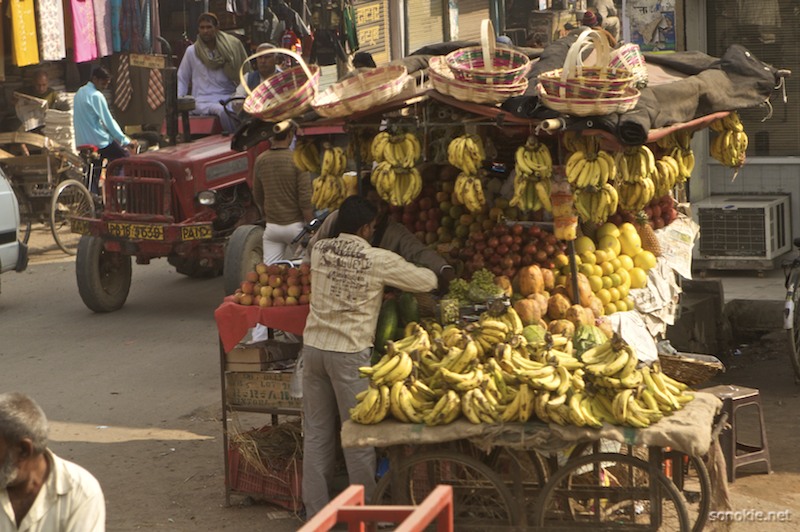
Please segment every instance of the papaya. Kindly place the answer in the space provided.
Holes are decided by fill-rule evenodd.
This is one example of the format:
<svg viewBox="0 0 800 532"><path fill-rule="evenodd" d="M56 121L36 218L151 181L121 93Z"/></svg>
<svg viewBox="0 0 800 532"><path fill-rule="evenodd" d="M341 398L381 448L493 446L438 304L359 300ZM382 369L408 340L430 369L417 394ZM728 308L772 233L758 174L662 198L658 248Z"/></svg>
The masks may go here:
<svg viewBox="0 0 800 532"><path fill-rule="evenodd" d="M411 322L420 322L420 317L418 303L413 294L404 291L397 299L397 311L399 315L399 319L400 325L404 326Z"/></svg>
<svg viewBox="0 0 800 532"><path fill-rule="evenodd" d="M380 353L385 353L386 349L386 343L390 340L395 340L401 329L399 322L398 301L394 297L383 302L379 315L376 329L374 345L376 350Z"/></svg>
<svg viewBox="0 0 800 532"><path fill-rule="evenodd" d="M531 325L538 322L542 315L541 308L536 300L529 298L519 300L513 304L514 310L518 313L523 324L523 326Z"/></svg>
<svg viewBox="0 0 800 532"><path fill-rule="evenodd" d="M526 297L534 293L541 293L544 289L544 280L541 268L537 265L530 265L520 269L517 274L517 283L519 287L519 292Z"/></svg>

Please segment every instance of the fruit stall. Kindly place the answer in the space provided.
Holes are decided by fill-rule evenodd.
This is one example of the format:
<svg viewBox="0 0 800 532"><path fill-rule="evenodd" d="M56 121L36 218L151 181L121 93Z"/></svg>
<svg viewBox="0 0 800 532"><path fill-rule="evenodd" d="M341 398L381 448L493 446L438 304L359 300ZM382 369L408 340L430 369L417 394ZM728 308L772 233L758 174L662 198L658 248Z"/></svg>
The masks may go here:
<svg viewBox="0 0 800 532"><path fill-rule="evenodd" d="M294 164L312 174L315 208L335 210L364 176L389 207L392 219L423 245L445 257L458 276L434 297L388 292L377 323L374 364L359 370L369 383L342 429L343 446L377 446L389 461L375 494L378 502L412 503L421 501L438 483L452 484L458 529L530 526L641 526L702 530L716 491L728 488L705 464L721 458L715 434L725 422L715 418L722 402L715 396L690 389L710 377L705 366L677 372L662 362L657 345L675 319L681 277L691 277L691 251L698 230L685 212L687 183L694 171L693 134L711 129L710 155L735 171L744 164L748 138L729 99L668 120L653 113L636 143L604 126L612 114L618 124L637 112L639 96L649 98L645 60L628 47L623 58L601 49L595 67L571 67L589 43L603 47L594 34L571 39L562 67L530 79L531 59L518 49L475 46L412 61L359 74L297 104L290 115L258 115L270 129L291 118L300 125ZM312 288L307 268L257 264L216 312L224 355L255 324L301 333ZM530 82L543 112L531 118L497 105L527 95ZM739 108L759 104L761 98L738 98ZM496 62L486 69L482 58L487 52Z"/></svg>

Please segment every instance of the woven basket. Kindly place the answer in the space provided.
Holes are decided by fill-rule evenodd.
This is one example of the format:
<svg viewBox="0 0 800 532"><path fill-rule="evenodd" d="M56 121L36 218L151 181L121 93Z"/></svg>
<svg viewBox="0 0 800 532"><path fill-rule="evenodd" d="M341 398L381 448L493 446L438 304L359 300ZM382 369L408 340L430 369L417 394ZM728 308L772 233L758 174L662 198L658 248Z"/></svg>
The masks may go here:
<svg viewBox="0 0 800 532"><path fill-rule="evenodd" d="M475 46L458 49L447 55L445 59L455 78L461 81L490 85L518 84L524 79L531 66L530 60L527 55L512 49L503 47L497 49L494 28L490 19L483 19L481 27L481 46Z"/></svg>
<svg viewBox="0 0 800 532"><path fill-rule="evenodd" d="M403 89L411 79L405 67L401 65L391 65L368 70L340 82L333 84L314 98L311 104L317 113L325 117L340 117L347 116L355 112L362 111L389 101L401 93Z"/></svg>
<svg viewBox="0 0 800 532"><path fill-rule="evenodd" d="M546 106L561 113L579 116L600 116L615 113L623 113L634 108L639 100L640 92L636 89L631 87L626 91L625 95L620 97L579 99L575 98L563 98L549 95L539 82L537 89L538 96Z"/></svg>
<svg viewBox="0 0 800 532"><path fill-rule="evenodd" d="M644 57L641 53L638 44L628 43L612 51L608 67L625 69L631 72L634 79L634 83L637 88L642 88L648 85L648 75Z"/></svg>
<svg viewBox="0 0 800 532"><path fill-rule="evenodd" d="M706 382L715 376L717 373L725 371L725 366L719 361L708 361L683 355L677 355L659 354L659 359L662 371L670 377L691 386L695 386Z"/></svg>
<svg viewBox="0 0 800 532"><path fill-rule="evenodd" d="M435 90L440 93L460 100L483 104L500 104L510 97L524 94L528 86L528 81L525 77L519 83L503 85L488 85L458 80L447 66L443 57L432 57L429 61L428 75Z"/></svg>
<svg viewBox="0 0 800 532"><path fill-rule="evenodd" d="M635 89L635 80L630 71L624 68L613 68L608 65L611 59L609 44L606 39L596 31L589 29L583 31L576 41L569 49L563 67L540 74L537 88L540 98L548 107L564 113L582 116L599 115L630 110L638 103L639 93ZM582 56L588 48L595 48L595 64L590 66L583 65Z"/></svg>
<svg viewBox="0 0 800 532"><path fill-rule="evenodd" d="M291 67L281 72L277 73L260 83L256 89L252 91L248 87L244 73L244 62L240 70L240 80L248 95L243 105L243 111L264 121L275 122L298 116L309 109L312 101L316 95L320 76L320 68L315 65L308 66L301 56L290 50L276 48L261 51L249 57L245 63L257 57L268 54L280 54L287 55L298 61L299 65Z"/></svg>

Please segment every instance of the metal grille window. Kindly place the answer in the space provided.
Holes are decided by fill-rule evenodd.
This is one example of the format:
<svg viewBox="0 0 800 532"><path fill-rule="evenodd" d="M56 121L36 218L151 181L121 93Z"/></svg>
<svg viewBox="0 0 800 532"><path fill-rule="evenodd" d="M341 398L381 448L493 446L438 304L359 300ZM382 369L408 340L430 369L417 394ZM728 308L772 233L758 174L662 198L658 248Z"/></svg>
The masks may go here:
<svg viewBox="0 0 800 532"><path fill-rule="evenodd" d="M800 47L796 46L800 28L796 22L800 14L800 0L706 0L708 27L707 37L709 55L720 57L731 44L741 44L749 50L759 59L778 68L785 68L796 72L800 71ZM764 106L741 111L741 116L751 140L747 156L800 156L800 108L796 105L800 94L800 85L790 79L787 88L788 103L784 104L776 94L772 97L773 117L766 122L762 122L768 111Z"/></svg>

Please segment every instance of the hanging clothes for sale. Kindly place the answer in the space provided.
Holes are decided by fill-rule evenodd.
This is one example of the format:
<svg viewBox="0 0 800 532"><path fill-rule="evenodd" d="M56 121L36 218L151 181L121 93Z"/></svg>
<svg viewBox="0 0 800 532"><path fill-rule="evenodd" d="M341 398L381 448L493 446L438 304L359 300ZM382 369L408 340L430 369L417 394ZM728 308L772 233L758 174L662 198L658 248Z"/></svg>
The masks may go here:
<svg viewBox="0 0 800 532"><path fill-rule="evenodd" d="M110 7L107 0L93 0L95 23L96 41L97 45L98 57L105 57L113 53L113 49L111 25Z"/></svg>
<svg viewBox="0 0 800 532"><path fill-rule="evenodd" d="M163 85L163 77L160 70L128 65L123 66L128 55L123 53L110 56L111 73L121 76L124 71L126 73L124 82L128 87L132 98L125 102L125 110L119 109L115 103L114 114L120 125L151 125L159 127L163 124L165 107L163 103L166 98ZM115 84L123 80L115 75Z"/></svg>
<svg viewBox="0 0 800 532"><path fill-rule="evenodd" d="M122 7L122 0L110 0L109 4L111 23L112 51L117 53L122 51L121 42L120 23Z"/></svg>
<svg viewBox="0 0 800 532"><path fill-rule="evenodd" d="M138 0L122 0L122 7L120 21L121 47L122 52L142 53L142 31L141 8Z"/></svg>
<svg viewBox="0 0 800 532"><path fill-rule="evenodd" d="M161 53L161 43L159 39L161 35L160 30L161 27L160 18L159 0L148 0L151 2L150 17L150 33L151 52L157 54Z"/></svg>
<svg viewBox="0 0 800 532"><path fill-rule="evenodd" d="M34 0L16 0L9 2L11 22L11 27L12 57L14 64L20 67L39 63L39 54L34 6Z"/></svg>
<svg viewBox="0 0 800 532"><path fill-rule="evenodd" d="M349 50L352 53L359 49L360 46L357 33L357 26L355 8L351 5L345 5L343 16L344 24L344 31Z"/></svg>
<svg viewBox="0 0 800 532"><path fill-rule="evenodd" d="M151 0L141 0L141 6L140 19L142 26L141 34L142 36L141 53L150 53L152 49L152 22L151 18L152 12L152 7Z"/></svg>
<svg viewBox="0 0 800 532"><path fill-rule="evenodd" d="M63 5L61 0L38 0L38 18L39 48L42 61L57 61L66 58L65 31Z"/></svg>
<svg viewBox="0 0 800 532"><path fill-rule="evenodd" d="M79 63L90 61L97 59L98 55L96 40L96 34L93 5L90 0L71 0L74 41L73 45L74 49L74 62Z"/></svg>

